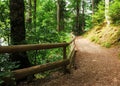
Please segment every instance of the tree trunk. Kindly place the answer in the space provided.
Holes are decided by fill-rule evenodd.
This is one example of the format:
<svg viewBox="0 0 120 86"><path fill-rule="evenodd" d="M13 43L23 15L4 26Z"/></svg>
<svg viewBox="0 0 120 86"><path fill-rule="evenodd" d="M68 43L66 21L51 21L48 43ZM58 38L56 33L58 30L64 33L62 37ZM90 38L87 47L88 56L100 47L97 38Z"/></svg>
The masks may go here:
<svg viewBox="0 0 120 86"><path fill-rule="evenodd" d="M33 20L34 27L36 30L36 4L37 0L34 0L34 7Z"/></svg>
<svg viewBox="0 0 120 86"><path fill-rule="evenodd" d="M75 34L78 35L82 33L81 23L80 20L80 1L82 0L77 0L76 3L76 22L75 27L76 31L75 29Z"/></svg>
<svg viewBox="0 0 120 86"><path fill-rule="evenodd" d="M109 14L108 16L109 12L109 0L105 0L105 18L108 26L110 25Z"/></svg>
<svg viewBox="0 0 120 86"><path fill-rule="evenodd" d="M60 23L61 21L61 30L64 30L65 20L64 22L65 14L64 16L65 12L65 1L63 0L61 0L60 9L61 7L60 13L61 19Z"/></svg>
<svg viewBox="0 0 120 86"><path fill-rule="evenodd" d="M31 0L28 0L29 9L28 13L29 19L28 17L29 28L32 28L32 5Z"/></svg>
<svg viewBox="0 0 120 86"><path fill-rule="evenodd" d="M57 30L60 31L60 5L59 7L60 0L57 0Z"/></svg>
<svg viewBox="0 0 120 86"><path fill-rule="evenodd" d="M65 5L65 1L61 0L57 0L57 30L59 31L64 30L64 11Z"/></svg>
<svg viewBox="0 0 120 86"><path fill-rule="evenodd" d="M25 42L25 31L26 33L25 28L25 24L24 19L25 21L24 14L24 0L10 0L10 18L11 32L11 44L13 45L24 44ZM11 60L16 62L17 61L18 63L18 60L20 64L19 68L22 68L30 66L30 65L26 52L23 52L19 53L12 53L10 56Z"/></svg>
<svg viewBox="0 0 120 86"><path fill-rule="evenodd" d="M84 0L82 2L82 10L83 8L82 13L82 31L84 31L85 27L85 12L84 14L85 10L84 7L85 3Z"/></svg>
<svg viewBox="0 0 120 86"><path fill-rule="evenodd" d="M79 0L77 0L76 13L76 29L78 29L78 35L79 33L79 28L80 26L79 19L80 15L79 17L80 13L80 8L79 10L80 5L79 4Z"/></svg>
<svg viewBox="0 0 120 86"><path fill-rule="evenodd" d="M94 0L92 0L92 15L94 15Z"/></svg>

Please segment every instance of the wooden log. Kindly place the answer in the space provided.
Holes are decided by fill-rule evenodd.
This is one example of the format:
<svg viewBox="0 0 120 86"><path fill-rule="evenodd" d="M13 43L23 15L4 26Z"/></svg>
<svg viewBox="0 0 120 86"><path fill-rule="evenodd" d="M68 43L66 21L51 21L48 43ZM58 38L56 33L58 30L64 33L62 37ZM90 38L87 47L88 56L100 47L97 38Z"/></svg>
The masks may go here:
<svg viewBox="0 0 120 86"><path fill-rule="evenodd" d="M69 64L70 63L69 59L66 59L66 52L64 52L64 57L63 55L64 60L63 61L53 62L55 63L50 63L43 65L34 66L27 68L16 70L12 71L16 79L17 80L21 79L29 75L31 75L37 73L42 72L56 68L65 66ZM20 52L32 50L48 49L63 47L64 47L64 51L66 51L66 47L74 41L76 39L72 40L72 41L68 43L64 43L50 44L36 44L22 45L5 46L0 46L0 53L7 53Z"/></svg>
<svg viewBox="0 0 120 86"><path fill-rule="evenodd" d="M74 64L75 61L75 58L74 57L76 53L76 51L73 51L73 52L70 59L70 67L71 69L73 65L74 67L75 62Z"/></svg>
<svg viewBox="0 0 120 86"><path fill-rule="evenodd" d="M37 73L43 72L49 70L61 67L65 65L68 65L69 63L69 59L65 59L67 60L62 60L57 62L49 63L43 65L39 65L26 68L12 71L16 80L18 80L30 75Z"/></svg>
<svg viewBox="0 0 120 86"><path fill-rule="evenodd" d="M20 52L34 50L47 49L49 49L56 48L68 46L70 44L68 43L58 43L54 44L33 44L23 45L19 45L5 46L0 46L0 53L7 53Z"/></svg>
<svg viewBox="0 0 120 86"><path fill-rule="evenodd" d="M66 52L66 47L63 47L63 59L67 59Z"/></svg>
<svg viewBox="0 0 120 86"><path fill-rule="evenodd" d="M46 49L58 48L62 47L66 47L70 44L76 39L74 38L71 42L67 43L63 43L49 44L31 44L23 45L19 45L5 46L0 46L0 53L8 53L21 52L33 50L37 50Z"/></svg>
<svg viewBox="0 0 120 86"><path fill-rule="evenodd" d="M73 65L74 67L75 62L74 64L75 60L75 55L77 51L75 50L75 46L74 46L70 54L69 55L70 64L69 65L69 71L72 67Z"/></svg>
<svg viewBox="0 0 120 86"><path fill-rule="evenodd" d="M66 47L67 46L63 47L63 60L67 59L66 52ZM64 72L65 74L67 71L67 66L65 65L63 66Z"/></svg>

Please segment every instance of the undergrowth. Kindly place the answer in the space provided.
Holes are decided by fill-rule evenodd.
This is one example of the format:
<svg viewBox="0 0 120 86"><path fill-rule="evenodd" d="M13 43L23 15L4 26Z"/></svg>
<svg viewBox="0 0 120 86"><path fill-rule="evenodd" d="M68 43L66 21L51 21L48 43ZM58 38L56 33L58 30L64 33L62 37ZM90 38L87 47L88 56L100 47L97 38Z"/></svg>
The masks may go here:
<svg viewBox="0 0 120 86"><path fill-rule="evenodd" d="M118 44L120 40L119 36L120 38L120 30L119 26L111 25L108 27L104 22L103 24L96 26L92 29L84 34L84 38L85 37L89 39L93 42L97 43L104 47L109 48L113 45Z"/></svg>

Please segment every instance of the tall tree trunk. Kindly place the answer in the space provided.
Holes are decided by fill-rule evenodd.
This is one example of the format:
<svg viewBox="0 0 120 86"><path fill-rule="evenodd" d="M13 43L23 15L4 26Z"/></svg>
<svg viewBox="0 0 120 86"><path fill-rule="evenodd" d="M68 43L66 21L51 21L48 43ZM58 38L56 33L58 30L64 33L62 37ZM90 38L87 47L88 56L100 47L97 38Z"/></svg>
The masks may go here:
<svg viewBox="0 0 120 86"><path fill-rule="evenodd" d="M84 31L85 27L85 5L84 7L85 3L84 0L82 2L82 31Z"/></svg>
<svg viewBox="0 0 120 86"><path fill-rule="evenodd" d="M80 31L79 33L80 24L79 22L80 14L80 6L79 2L80 4L79 0L77 0L76 13L76 29L79 29L77 30L79 35Z"/></svg>
<svg viewBox="0 0 120 86"><path fill-rule="evenodd" d="M64 30L64 15L65 5L65 1L63 0L57 0L57 30L59 31Z"/></svg>
<svg viewBox="0 0 120 86"><path fill-rule="evenodd" d="M36 4L37 0L34 0L34 7L33 20L34 27L36 30L36 6L37 2Z"/></svg>
<svg viewBox="0 0 120 86"><path fill-rule="evenodd" d="M94 15L94 0L92 0L92 15Z"/></svg>
<svg viewBox="0 0 120 86"><path fill-rule="evenodd" d="M57 30L60 31L60 0L57 0Z"/></svg>
<svg viewBox="0 0 120 86"><path fill-rule="evenodd" d="M108 26L110 25L109 14L108 16L109 12L109 0L105 0L105 18Z"/></svg>
<svg viewBox="0 0 120 86"><path fill-rule="evenodd" d="M28 17L29 29L33 28L32 27L32 4L31 0L28 0L29 9L28 13L29 19Z"/></svg>
<svg viewBox="0 0 120 86"><path fill-rule="evenodd" d="M24 14L24 0L10 0L10 18L11 32L11 44L13 45L24 44L25 42L25 32L26 34L25 28L25 24L24 19L25 21ZM12 61L16 61L18 62L19 60L20 64L19 68L24 68L30 66L30 65L26 52L23 52L19 53L12 53L10 57Z"/></svg>
<svg viewBox="0 0 120 86"><path fill-rule="evenodd" d="M76 29L75 34L78 35L82 33L82 31L80 19L80 1L82 0L76 0L76 22L75 27Z"/></svg>
<svg viewBox="0 0 120 86"><path fill-rule="evenodd" d="M65 1L63 0L61 0L60 8L62 9L60 11L61 15L60 13L61 19L61 30L64 30L65 21L64 20L65 16L64 15L65 11L64 13L65 9Z"/></svg>

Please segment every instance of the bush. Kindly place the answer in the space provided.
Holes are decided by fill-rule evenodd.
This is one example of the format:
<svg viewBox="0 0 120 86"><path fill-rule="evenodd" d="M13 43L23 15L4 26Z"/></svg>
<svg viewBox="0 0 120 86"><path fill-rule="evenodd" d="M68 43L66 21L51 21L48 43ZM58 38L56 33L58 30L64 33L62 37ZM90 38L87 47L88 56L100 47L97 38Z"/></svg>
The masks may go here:
<svg viewBox="0 0 120 86"><path fill-rule="evenodd" d="M114 3L113 1L110 7L110 12L109 10L110 14L110 17L113 24L120 24L120 1L119 0L115 0Z"/></svg>
<svg viewBox="0 0 120 86"><path fill-rule="evenodd" d="M98 24L100 24L104 21L105 17L105 4L104 0L100 1L98 5L98 9L93 16L93 23Z"/></svg>
<svg viewBox="0 0 120 86"><path fill-rule="evenodd" d="M0 85L4 83L4 80L3 79L7 77L11 77L9 78L14 79L13 76L12 72L10 71L13 69L17 67L17 65L16 67L14 62L10 62L9 59L9 55L7 54L3 54L5 55L0 55Z"/></svg>
<svg viewBox="0 0 120 86"><path fill-rule="evenodd" d="M101 45L104 47L109 48L111 47L111 43L107 42L103 42Z"/></svg>

